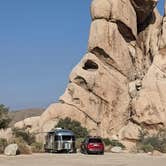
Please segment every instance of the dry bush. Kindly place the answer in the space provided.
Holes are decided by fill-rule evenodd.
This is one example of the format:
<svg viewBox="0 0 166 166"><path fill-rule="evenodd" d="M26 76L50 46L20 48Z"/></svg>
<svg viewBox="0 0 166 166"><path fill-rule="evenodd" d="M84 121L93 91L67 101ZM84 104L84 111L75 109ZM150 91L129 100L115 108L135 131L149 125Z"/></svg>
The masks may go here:
<svg viewBox="0 0 166 166"><path fill-rule="evenodd" d="M43 144L39 142L35 142L31 144L31 148L33 153L43 153L44 151Z"/></svg>
<svg viewBox="0 0 166 166"><path fill-rule="evenodd" d="M8 144L6 139L0 138L0 152L1 154L4 153L5 148Z"/></svg>

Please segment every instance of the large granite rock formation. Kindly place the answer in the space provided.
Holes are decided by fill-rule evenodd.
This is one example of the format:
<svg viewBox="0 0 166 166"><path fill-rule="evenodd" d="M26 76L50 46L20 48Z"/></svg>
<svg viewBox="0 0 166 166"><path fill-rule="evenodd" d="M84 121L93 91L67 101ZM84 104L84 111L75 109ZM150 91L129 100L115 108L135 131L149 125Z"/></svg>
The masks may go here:
<svg viewBox="0 0 166 166"><path fill-rule="evenodd" d="M91 25L88 46L88 51L79 64L75 67L71 73L68 85L65 92L60 98L59 103L52 104L40 117L33 126L32 131L47 132L57 123L60 118L70 117L81 122L83 126L87 127L92 134L110 138L115 137L123 141L133 141L138 139L139 131L143 125L149 131L155 132L160 128L166 128L166 63L166 15L161 17L156 8L158 0L93 0L91 7L92 24Z"/></svg>

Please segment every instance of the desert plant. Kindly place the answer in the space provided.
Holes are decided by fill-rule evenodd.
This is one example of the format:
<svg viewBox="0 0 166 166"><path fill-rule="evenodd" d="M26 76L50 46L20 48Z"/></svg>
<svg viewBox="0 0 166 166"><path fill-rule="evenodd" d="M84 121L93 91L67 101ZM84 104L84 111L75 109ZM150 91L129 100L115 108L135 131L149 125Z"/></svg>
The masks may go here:
<svg viewBox="0 0 166 166"><path fill-rule="evenodd" d="M84 140L84 138L78 138L76 141L76 148L79 149L81 145L81 144Z"/></svg>
<svg viewBox="0 0 166 166"><path fill-rule="evenodd" d="M123 148L121 149L125 149L125 147L120 141L116 140L112 140L108 138L104 138L103 141L107 147L108 146L110 145L114 147L117 146Z"/></svg>
<svg viewBox="0 0 166 166"><path fill-rule="evenodd" d="M0 138L0 153L3 153L5 149L5 148L8 144L6 139Z"/></svg>
<svg viewBox="0 0 166 166"><path fill-rule="evenodd" d="M36 153L40 153L44 152L43 148L43 144L39 142L35 142L31 144L31 146L32 152Z"/></svg>
<svg viewBox="0 0 166 166"><path fill-rule="evenodd" d="M35 138L34 134L30 133L24 129L13 128L12 131L15 138L21 138L29 145L30 145L35 142Z"/></svg>
<svg viewBox="0 0 166 166"><path fill-rule="evenodd" d="M84 127L82 127L81 123L75 120L71 120L71 119L67 117L68 118L62 119L60 119L58 123L55 127L55 128L59 128L58 127L71 130L75 133L77 139L78 138L83 138L87 136L88 134L88 130Z"/></svg>
<svg viewBox="0 0 166 166"><path fill-rule="evenodd" d="M17 144L18 146L18 154L32 154L32 151L30 146L25 143L19 143Z"/></svg>
<svg viewBox="0 0 166 166"><path fill-rule="evenodd" d="M155 149L154 148L150 143L148 144L146 144L141 146L141 150L142 150L147 153L147 152L151 152Z"/></svg>
<svg viewBox="0 0 166 166"><path fill-rule="evenodd" d="M143 150L145 152L150 152L154 150L161 151L159 152L166 153L166 130L160 130L158 133L153 135L147 134L147 131L146 134L142 134L142 132L140 132L140 138L137 144L137 148L140 150Z"/></svg>
<svg viewBox="0 0 166 166"><path fill-rule="evenodd" d="M109 138L104 138L103 141L106 146L112 145L111 144L111 142Z"/></svg>

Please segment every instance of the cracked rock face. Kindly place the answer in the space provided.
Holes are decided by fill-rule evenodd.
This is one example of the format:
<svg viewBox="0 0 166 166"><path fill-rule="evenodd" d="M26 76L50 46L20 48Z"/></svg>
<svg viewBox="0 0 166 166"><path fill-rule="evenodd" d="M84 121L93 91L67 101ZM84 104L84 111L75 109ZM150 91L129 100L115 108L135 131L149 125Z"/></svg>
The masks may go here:
<svg viewBox="0 0 166 166"><path fill-rule="evenodd" d="M131 142L138 139L139 131L142 126L152 132L156 131L160 128L166 128L166 39L166 16L161 17L155 7L158 1L154 0L92 0L91 11L92 21L90 31L88 46L88 52L73 70L70 75L69 82L65 92L60 98L58 103L53 104L44 112L31 130L32 131L39 131L43 132L51 130L53 126L57 123L59 119L67 117L81 122L83 126L87 127L92 135L99 135L106 138L110 138L115 137L120 140Z"/></svg>

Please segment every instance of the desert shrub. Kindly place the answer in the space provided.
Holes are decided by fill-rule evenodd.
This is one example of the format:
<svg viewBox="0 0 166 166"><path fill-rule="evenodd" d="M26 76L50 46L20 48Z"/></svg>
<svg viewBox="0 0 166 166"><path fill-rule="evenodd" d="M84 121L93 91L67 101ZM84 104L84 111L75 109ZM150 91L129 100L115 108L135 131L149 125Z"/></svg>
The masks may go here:
<svg viewBox="0 0 166 166"><path fill-rule="evenodd" d="M141 150L142 150L147 153L147 152L151 152L155 149L154 148L151 144L146 144L141 146Z"/></svg>
<svg viewBox="0 0 166 166"><path fill-rule="evenodd" d="M31 146L32 152L36 153L40 153L44 152L43 148L43 144L39 142L35 142L31 144Z"/></svg>
<svg viewBox="0 0 166 166"><path fill-rule="evenodd" d="M112 145L111 144L111 142L109 138L104 138L103 141L106 146Z"/></svg>
<svg viewBox="0 0 166 166"><path fill-rule="evenodd" d="M32 154L32 151L30 146L25 143L19 143L17 144L18 146L18 154Z"/></svg>
<svg viewBox="0 0 166 166"><path fill-rule="evenodd" d="M88 134L88 130L86 128L82 127L81 123L75 120L71 120L71 119L67 117L68 118L62 119L60 119L58 123L55 127L56 128L60 127L61 128L72 130L75 134L76 136L76 138L83 138L87 136Z"/></svg>
<svg viewBox="0 0 166 166"><path fill-rule="evenodd" d="M24 129L13 128L12 130L13 132L14 137L17 138L22 138L22 140L23 140L29 145L30 145L35 142L35 138L34 134L30 133Z"/></svg>
<svg viewBox="0 0 166 166"><path fill-rule="evenodd" d="M120 142L117 140L109 140L112 142L110 144L113 146L117 146L123 148L121 149L125 149L125 145L124 145Z"/></svg>
<svg viewBox="0 0 166 166"><path fill-rule="evenodd" d="M6 139L0 138L0 153L4 153L5 148L8 144Z"/></svg>
<svg viewBox="0 0 166 166"><path fill-rule="evenodd" d="M110 145L114 147L117 146L123 148L121 149L125 149L125 147L122 143L117 140L112 140L108 138L104 138L103 141L107 147L108 146Z"/></svg>
<svg viewBox="0 0 166 166"><path fill-rule="evenodd" d="M11 120L8 115L9 109L6 107L4 106L6 105L0 104L0 129L4 129L8 127L10 122L11 122Z"/></svg>
<svg viewBox="0 0 166 166"><path fill-rule="evenodd" d="M147 131L146 134L143 134L142 130L140 133L140 139L138 143L137 142L137 147L139 150L143 150L145 152L152 152L154 150L161 151L159 152L166 153L166 130L160 130L158 133L153 135L147 134Z"/></svg>
<svg viewBox="0 0 166 166"><path fill-rule="evenodd" d="M76 148L79 149L80 149L81 144L84 140L84 138L78 138L76 141Z"/></svg>

